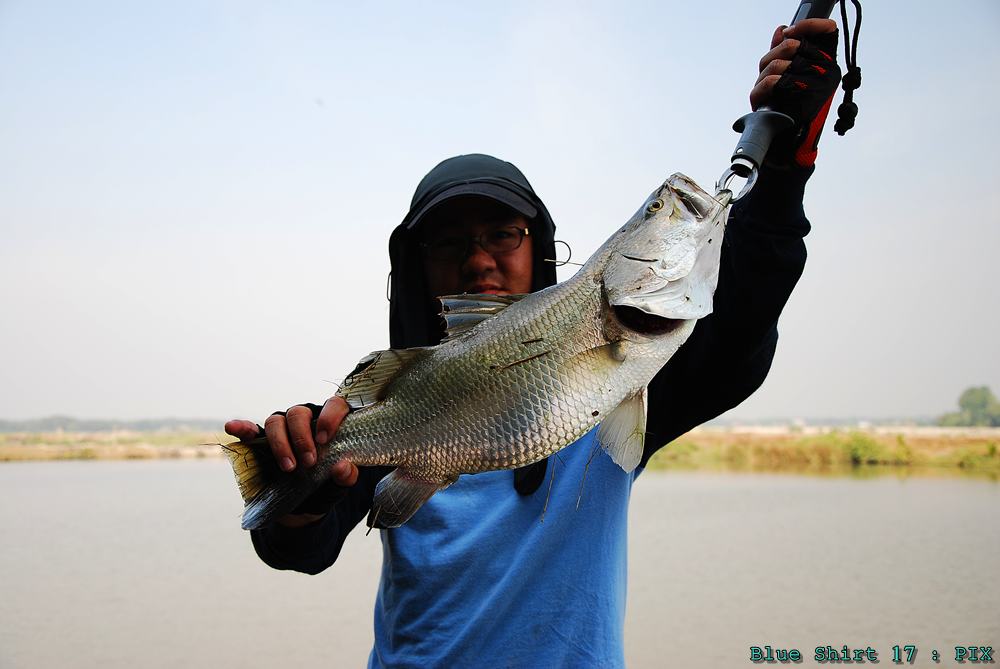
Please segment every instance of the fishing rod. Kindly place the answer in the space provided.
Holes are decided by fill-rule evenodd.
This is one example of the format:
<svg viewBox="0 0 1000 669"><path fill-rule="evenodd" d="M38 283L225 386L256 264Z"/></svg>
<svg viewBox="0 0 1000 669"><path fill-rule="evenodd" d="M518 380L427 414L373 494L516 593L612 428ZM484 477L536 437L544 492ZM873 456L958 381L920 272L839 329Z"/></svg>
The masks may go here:
<svg viewBox="0 0 1000 669"><path fill-rule="evenodd" d="M739 194L732 197L730 201L735 201L746 195L754 186L761 166L774 138L784 132L791 132L795 122L790 116L762 105L756 110L739 118L733 125L734 130L742 134L730 158L730 165L723 173L716 185L716 192L720 194L729 190L730 183L737 177L747 179ZM857 34L860 28L860 1L852 0L857 13L853 47L848 46L845 55L848 64L847 73L842 80L846 98L838 109L839 118L835 127L836 131L842 135L853 125L858 110L852 99L853 90L860 86L860 69L856 65ZM835 6L840 2L845 31L845 41L849 41L845 0L802 0L789 26L805 19L829 18Z"/></svg>

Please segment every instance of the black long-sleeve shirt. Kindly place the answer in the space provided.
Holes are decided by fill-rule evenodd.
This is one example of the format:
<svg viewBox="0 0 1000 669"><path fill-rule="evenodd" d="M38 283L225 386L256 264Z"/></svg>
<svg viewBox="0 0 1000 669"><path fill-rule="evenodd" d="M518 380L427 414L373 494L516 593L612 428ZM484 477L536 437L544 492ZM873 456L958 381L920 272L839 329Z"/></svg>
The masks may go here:
<svg viewBox="0 0 1000 669"><path fill-rule="evenodd" d="M813 169L778 172L763 170L751 194L733 205L725 233L713 313L699 321L689 339L648 385L646 450L642 460L643 466L655 451L682 434L738 405L760 386L769 371L777 342L777 320L802 272L807 254L803 240L811 227L801 206L805 184ZM392 468L382 467L360 467L358 481L322 520L302 528L290 528L279 525L251 532L253 544L262 561L275 568L318 573L335 562L348 534L370 510L376 484Z"/></svg>

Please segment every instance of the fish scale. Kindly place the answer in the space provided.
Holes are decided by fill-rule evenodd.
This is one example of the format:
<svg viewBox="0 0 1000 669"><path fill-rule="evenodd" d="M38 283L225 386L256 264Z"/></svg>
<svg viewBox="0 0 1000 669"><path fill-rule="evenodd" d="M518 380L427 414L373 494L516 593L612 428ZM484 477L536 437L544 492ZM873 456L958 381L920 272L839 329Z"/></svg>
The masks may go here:
<svg viewBox="0 0 1000 669"><path fill-rule="evenodd" d="M651 195L635 215L602 245L570 280L527 296L464 295L442 298L449 327L447 340L435 347L374 353L363 361L338 392L353 406L332 442L319 448L319 466L283 476L276 481L259 481L242 471L237 460L251 457L234 443L230 454L245 500L244 527L259 527L292 509L327 476L331 465L345 459L357 465L397 467L378 484L369 523L391 528L405 522L431 495L465 474L521 467L550 456L599 425L598 440L616 462L627 470L636 466L642 453L645 424L644 388L692 332L696 319L710 313L727 204L716 200L682 175L674 175Z"/></svg>

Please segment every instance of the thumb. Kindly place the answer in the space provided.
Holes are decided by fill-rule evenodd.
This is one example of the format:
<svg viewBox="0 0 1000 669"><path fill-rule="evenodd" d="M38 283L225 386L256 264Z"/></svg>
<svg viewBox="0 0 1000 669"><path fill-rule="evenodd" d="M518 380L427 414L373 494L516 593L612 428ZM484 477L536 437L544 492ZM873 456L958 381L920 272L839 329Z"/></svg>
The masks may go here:
<svg viewBox="0 0 1000 669"><path fill-rule="evenodd" d="M248 442L263 434L260 428L256 423L246 420L234 419L225 423L224 429L227 434L238 439L242 442Z"/></svg>
<svg viewBox="0 0 1000 669"><path fill-rule="evenodd" d="M330 470L332 479L335 485L342 487L350 487L356 484L359 474L357 467L353 463L346 461L340 461L332 466Z"/></svg>
<svg viewBox="0 0 1000 669"><path fill-rule="evenodd" d="M342 397L334 396L326 401L320 413L316 423L316 440L318 444L325 445L332 440L340 425L351 409Z"/></svg>

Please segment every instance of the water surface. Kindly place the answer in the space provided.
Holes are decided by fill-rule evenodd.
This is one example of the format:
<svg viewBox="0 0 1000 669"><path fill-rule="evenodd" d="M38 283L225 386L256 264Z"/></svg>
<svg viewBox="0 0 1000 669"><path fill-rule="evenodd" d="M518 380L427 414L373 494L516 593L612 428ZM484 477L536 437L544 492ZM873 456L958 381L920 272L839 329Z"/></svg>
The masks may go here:
<svg viewBox="0 0 1000 669"><path fill-rule="evenodd" d="M892 643L915 643L921 650L916 666L950 666L930 662L930 649L972 644L1000 646L998 562L1000 546L1000 485L985 481L954 479L838 479L752 474L644 473L635 487L630 530L630 584L625 652L631 667L747 667L750 644L800 648L811 666L814 645L874 645L887 666ZM316 577L272 570L258 560L239 524L241 505L227 464L221 460L177 461L12 463L0 465L0 667L118 667L239 666L363 666L371 643L371 615L381 556L378 534L353 533L336 567Z"/></svg>

